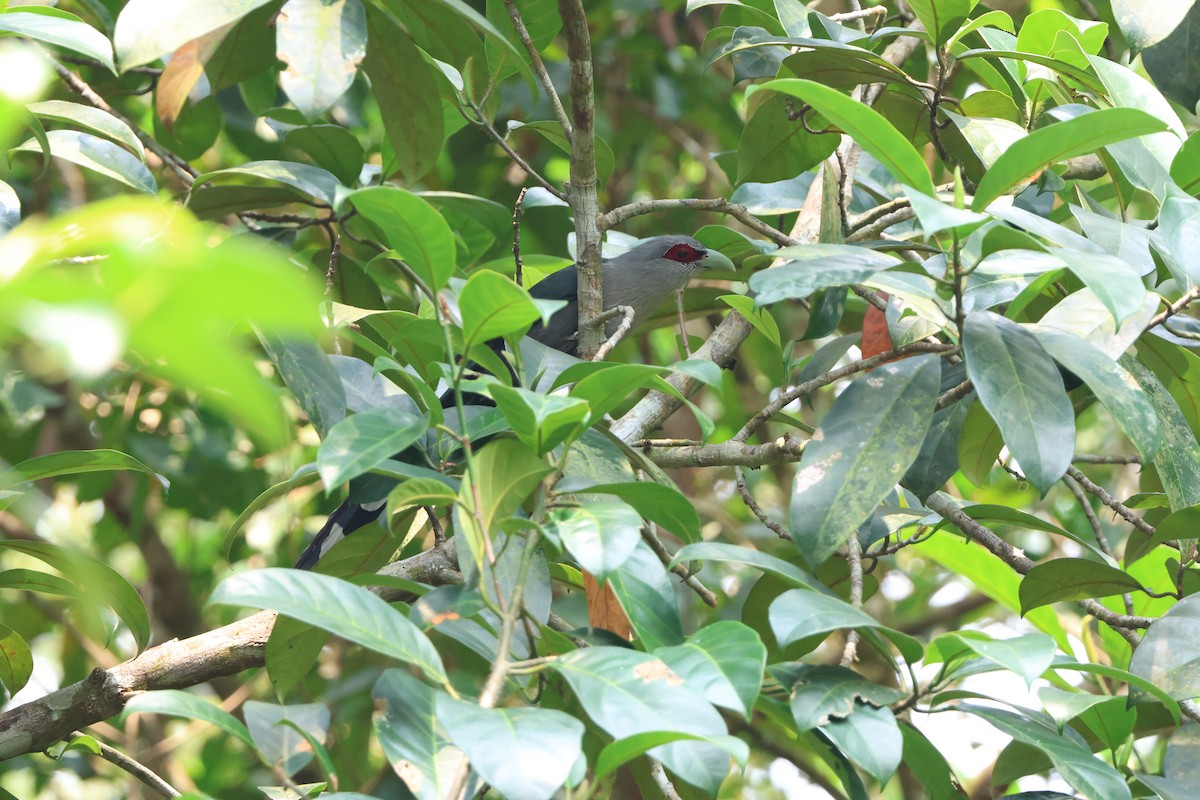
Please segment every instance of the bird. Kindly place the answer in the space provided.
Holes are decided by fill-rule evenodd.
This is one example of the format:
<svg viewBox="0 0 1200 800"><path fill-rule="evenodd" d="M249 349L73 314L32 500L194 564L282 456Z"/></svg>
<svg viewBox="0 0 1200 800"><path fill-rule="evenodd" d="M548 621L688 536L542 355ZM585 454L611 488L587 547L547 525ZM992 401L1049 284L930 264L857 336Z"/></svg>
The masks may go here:
<svg viewBox="0 0 1200 800"><path fill-rule="evenodd" d="M602 259L603 307L605 311L621 306L631 307L635 326L648 320L656 308L686 286L697 274L710 267L733 269L733 263L718 252L708 250L701 242L690 236L673 234L649 237L611 259ZM531 327L528 336L551 348L575 356L578 351L579 328L578 275L577 265L570 265L548 276L529 289L529 294L536 299L565 301L566 305L553 314L545 325L540 320ZM386 493L394 484L375 482L377 486L371 498L361 496L345 501L329 516L321 529L300 556L295 568L309 570L341 539L386 514ZM618 318L606 323L607 334L611 336L622 321ZM440 398L444 408L454 404L453 392L447 392ZM395 457L405 462L417 453L406 451ZM500 340L488 343L497 351L504 346ZM476 404L490 402L480 397Z"/></svg>

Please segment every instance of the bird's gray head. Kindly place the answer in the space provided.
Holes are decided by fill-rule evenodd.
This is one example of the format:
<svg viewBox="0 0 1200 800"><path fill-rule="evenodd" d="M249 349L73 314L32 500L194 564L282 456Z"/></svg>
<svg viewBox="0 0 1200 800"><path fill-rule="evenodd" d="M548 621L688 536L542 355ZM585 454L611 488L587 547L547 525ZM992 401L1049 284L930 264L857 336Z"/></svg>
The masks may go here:
<svg viewBox="0 0 1200 800"><path fill-rule="evenodd" d="M643 271L652 275L660 272L681 277L699 272L707 266L703 263L710 256L707 248L696 239L683 235L664 235L650 238L645 240L613 259L613 265L633 270Z"/></svg>

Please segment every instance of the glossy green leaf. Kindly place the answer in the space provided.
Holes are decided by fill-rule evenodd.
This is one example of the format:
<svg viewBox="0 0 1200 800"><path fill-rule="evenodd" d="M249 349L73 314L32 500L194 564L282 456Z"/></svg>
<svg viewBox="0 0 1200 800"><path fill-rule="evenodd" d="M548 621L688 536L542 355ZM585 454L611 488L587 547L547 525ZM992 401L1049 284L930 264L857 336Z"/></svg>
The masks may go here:
<svg viewBox="0 0 1200 800"><path fill-rule="evenodd" d="M1178 602L1152 624L1131 658L1129 670L1159 687L1176 700L1190 699L1200 695L1200 684L1197 668L1200 663L1200 596L1189 595Z"/></svg>
<svg viewBox="0 0 1200 800"><path fill-rule="evenodd" d="M418 667L430 679L443 682L447 679L440 657L430 641L400 613L371 592L342 580L311 572L280 568L267 568L239 573L222 580L214 590L208 602L212 605L229 605L271 610L332 632L343 638L367 648Z"/></svg>
<svg viewBox="0 0 1200 800"><path fill-rule="evenodd" d="M481 270L472 274L459 294L459 310L462 318L463 334L468 347L472 344L523 331L540 317L540 312L527 291L499 273L488 270Z"/></svg>
<svg viewBox="0 0 1200 800"><path fill-rule="evenodd" d="M384 244L396 252L434 292L443 287L453 272L456 264L456 253L453 234L443 218L427 201L405 190L388 186L358 190L351 195L350 201L361 215L382 234Z"/></svg>
<svg viewBox="0 0 1200 800"><path fill-rule="evenodd" d="M1085 382L1137 448L1142 458L1148 462L1154 459L1162 442L1158 417L1149 398L1129 372L1090 342L1070 334L1038 331L1037 338L1053 358Z"/></svg>
<svg viewBox="0 0 1200 800"><path fill-rule="evenodd" d="M319 448L317 460L319 472L328 492L343 483L367 472L380 463L412 444L425 431L425 420L415 415L394 409L386 408L354 414L333 426Z"/></svg>
<svg viewBox="0 0 1200 800"><path fill-rule="evenodd" d="M1200 504L1200 466L1195 455L1200 448L1193 431L1175 399L1169 394L1153 373L1136 360L1127 356L1120 362L1133 376L1149 398L1158 417L1162 443L1153 463L1158 473L1172 510L1176 511ZM1144 349L1139 345L1139 353Z"/></svg>
<svg viewBox="0 0 1200 800"><path fill-rule="evenodd" d="M682 682L661 659L648 654L622 648L592 647L571 652L556 661L553 667L568 683L586 712L601 729L617 740L652 731L677 731L703 736L723 735L727 731L720 716L699 692ZM706 742L679 741L654 747L648 753L685 781L714 792L728 771L728 756L724 750ZM688 709L686 714L677 713L679 709Z"/></svg>
<svg viewBox="0 0 1200 800"><path fill-rule="evenodd" d="M975 192L972 208L980 212L1011 188L1031 178L1038 172L1060 161L1124 140L1166 130L1167 124L1139 109L1125 108L1110 108L1096 111L1034 130L1027 136L1014 142L987 171Z"/></svg>
<svg viewBox="0 0 1200 800"><path fill-rule="evenodd" d="M27 683L33 673L33 656L28 644L20 634L7 626L0 624L0 684L7 692L10 697L22 689Z"/></svg>
<svg viewBox="0 0 1200 800"><path fill-rule="evenodd" d="M1110 255L1061 249L1052 254L1063 261L1071 271L1091 289L1110 311L1118 325L1142 306L1146 296L1146 291L1138 271L1126 261Z"/></svg>
<svg viewBox="0 0 1200 800"><path fill-rule="evenodd" d="M1017 324L989 311L977 311L968 315L963 329L963 345L969 373L981 401L998 425L1010 450L1031 482L1044 493L1064 475L1074 449L1075 430L1073 409L1056 366L1033 334Z"/></svg>
<svg viewBox="0 0 1200 800"><path fill-rule="evenodd" d="M790 119L788 115L788 98L772 97L760 105L743 129L737 153L737 184L750 181L765 182L788 179L805 172L829 157L837 147L840 137L834 133L816 135L809 132L799 120Z"/></svg>
<svg viewBox="0 0 1200 800"><path fill-rule="evenodd" d="M686 545L677 552L672 561L673 564L695 561L715 561L745 564L767 573L781 577L793 586L816 590L821 584L817 578L789 562L758 550L719 542L699 542Z"/></svg>
<svg viewBox="0 0 1200 800"><path fill-rule="evenodd" d="M581 431L589 413L588 405L580 399L539 393L516 387L506 387L496 384L489 387L489 393L519 438L538 455L543 455Z"/></svg>
<svg viewBox="0 0 1200 800"><path fill-rule="evenodd" d="M515 121L509 121L509 131L527 131L534 132L552 144L565 155L571 154L571 145L563 134L561 125L557 121L551 120L542 120L523 123ZM615 158L611 149L604 141L597 137L595 141L596 153L596 165L597 178L602 186L612 174L615 164Z"/></svg>
<svg viewBox="0 0 1200 800"><path fill-rule="evenodd" d="M881 784L886 784L900 764L903 750L903 738L891 709L867 705L860 706L846 718L833 720L821 729L837 748L858 764L873 778Z"/></svg>
<svg viewBox="0 0 1200 800"><path fill-rule="evenodd" d="M413 478L402 483L390 492L388 496L388 504L390 509L397 510L407 507L428 505L435 506L443 506L451 504L457 501L457 494L446 484L440 481L428 478Z"/></svg>
<svg viewBox="0 0 1200 800"><path fill-rule="evenodd" d="M186 0L164 3L159 0L131 0L121 9L112 35L120 66L124 69L149 63L176 50L190 41L236 21L252 10L265 4L268 0Z"/></svg>
<svg viewBox="0 0 1200 800"><path fill-rule="evenodd" d="M253 747L254 743L244 723L212 702L207 701L194 694L180 690L168 689L137 693L124 706L124 714L152 713L205 722L214 726Z"/></svg>
<svg viewBox="0 0 1200 800"><path fill-rule="evenodd" d="M638 481L609 484L600 484L572 490L588 494L598 494L615 495L631 506L643 517L654 522L687 542L700 540L700 520L693 503L676 488L651 481Z"/></svg>
<svg viewBox="0 0 1200 800"><path fill-rule="evenodd" d="M286 185L332 206L339 202L346 190L334 175L321 168L296 162L267 160L248 162L240 165L201 174L194 181L192 191L197 193L202 185L216 178L232 176L248 176Z"/></svg>
<svg viewBox="0 0 1200 800"><path fill-rule="evenodd" d="M332 107L353 82L357 67L365 55L367 44L366 19L361 0L288 0L276 20L277 56L288 66L280 74L280 85L294 105L308 118L315 118Z"/></svg>
<svg viewBox="0 0 1200 800"><path fill-rule="evenodd" d="M895 258L863 247L848 245L812 244L800 246L785 247L769 255L775 258L788 259L789 263L755 273L749 281L751 289L757 293L755 302L759 307L787 299L802 299L823 288L858 283L881 271L894 267L899 263Z"/></svg>
<svg viewBox="0 0 1200 800"><path fill-rule="evenodd" d="M767 655L767 650L757 632L742 623L724 619L702 627L681 645L660 648L654 652L660 658L691 687L701 690L708 701L715 706L730 709L748 718L761 690Z"/></svg>
<svg viewBox="0 0 1200 800"><path fill-rule="evenodd" d="M657 385L663 383L657 378L665 368L651 365L635 364L606 364L602 370L598 370L579 380L571 390L570 396L587 402L590 408L589 425L596 423L621 403L625 401L634 390L649 385Z"/></svg>
<svg viewBox="0 0 1200 800"><path fill-rule="evenodd" d="M371 44L362 65L371 82L393 152L395 167L407 182L416 182L427 174L434 166L441 150L445 132L442 102L437 89L439 77L410 37L385 12L368 3L366 10L368 34Z"/></svg>
<svg viewBox="0 0 1200 800"><path fill-rule="evenodd" d="M582 568L594 574L602 583L627 560L640 540L641 516L627 504L614 501L597 501L582 506L550 509L543 524L547 534L560 540Z"/></svg>
<svg viewBox="0 0 1200 800"><path fill-rule="evenodd" d="M328 734L331 716L329 708L321 703L282 705L249 700L241 708L252 739L263 760L274 765L285 776L292 776L312 761L315 754L311 742L323 742ZM304 730L308 735L301 735L300 730Z"/></svg>
<svg viewBox="0 0 1200 800"><path fill-rule="evenodd" d="M879 366L874 372L854 380L838 397L805 450L797 470L791 496L789 518L796 545L811 566L820 564L842 545L900 479L916 457L932 421L934 404L938 391L940 371L936 356L919 356Z"/></svg>
<svg viewBox="0 0 1200 800"><path fill-rule="evenodd" d="M933 36L935 44L942 45L956 33L966 20L975 4L969 0L912 0L911 7L925 28Z"/></svg>
<svg viewBox="0 0 1200 800"><path fill-rule="evenodd" d="M964 651L968 651L1020 676L1029 686L1049 668L1057 648L1053 639L1043 634L1034 633L1003 639L993 638L980 632L964 631L945 634L934 640L927 652L927 662L941 661L949 662Z"/></svg>
<svg viewBox="0 0 1200 800"><path fill-rule="evenodd" d="M107 449L64 451L31 458L17 464L0 474L0 488L8 488L57 476L107 471L134 471L141 472L165 484L165 480L144 463L133 457L119 451Z"/></svg>
<svg viewBox="0 0 1200 800"><path fill-rule="evenodd" d="M131 154L127 149L106 139L89 133L67 130L53 130L46 133L51 155L71 162L117 181L146 194L156 194L157 186L153 176L139 157ZM42 145L35 139L31 139L16 147L13 151L43 153Z"/></svg>
<svg viewBox="0 0 1200 800"><path fill-rule="evenodd" d="M407 670L388 669L377 679L372 694L379 711L374 715L375 731L385 755L413 793L422 800L440 800L449 794L456 770L465 757L453 749L441 733L436 707L440 693L415 678ZM468 791L472 791L476 782L468 781Z"/></svg>
<svg viewBox="0 0 1200 800"><path fill-rule="evenodd" d="M678 731L651 731L621 738L605 746L595 761L595 777L598 781L624 764L646 753L656 747L678 741L691 740L701 740L725 749L735 760L744 765L749 757L749 748L743 741L732 736L702 735Z"/></svg>
<svg viewBox="0 0 1200 800"><path fill-rule="evenodd" d="M767 309L758 308L757 299L743 295L723 295L719 299L741 314L753 327L775 345L779 346L781 342L780 333L777 322Z"/></svg>
<svg viewBox="0 0 1200 800"><path fill-rule="evenodd" d="M148 615L141 597L127 579L111 567L78 551L40 541L0 540L0 547L15 551L42 561L55 569L78 588L82 594L96 604L111 608L128 628L139 651L147 645L150 637L150 627Z"/></svg>
<svg viewBox="0 0 1200 800"><path fill-rule="evenodd" d="M356 136L347 129L338 125L313 125L290 130L285 137L286 143L299 148L309 155L320 167L329 171L344 185L352 186L357 182L364 165L365 158L363 149Z"/></svg>
<svg viewBox="0 0 1200 800"><path fill-rule="evenodd" d="M114 73L113 49L106 36L73 14L54 8L30 5L9 8L0 13L0 36L7 34L26 37L42 43L70 50L98 61Z"/></svg>
<svg viewBox="0 0 1200 800"><path fill-rule="evenodd" d="M81 591L71 582L57 575L23 568L0 571L0 588L9 588L73 598L81 598Z"/></svg>
<svg viewBox="0 0 1200 800"><path fill-rule="evenodd" d="M920 658L923 652L922 644L913 637L888 628L861 610L840 599L817 592L795 589L783 593L771 603L769 614L770 625L780 645L785 647L795 641L845 628L877 629L893 642L904 657L911 663Z"/></svg>
<svg viewBox="0 0 1200 800"><path fill-rule="evenodd" d="M110 113L90 106L66 101L52 100L28 104L27 109L40 118L68 123L87 131L109 139L123 146L141 160L145 160L142 144L128 124Z"/></svg>
<svg viewBox="0 0 1200 800"><path fill-rule="evenodd" d="M1060 734L1050 720L1016 713L1004 709L988 708L971 704L962 704L960 708L987 721L1003 733L1044 753L1067 783L1090 800L1130 800L1131 792L1120 772L1092 754L1078 735Z"/></svg>
<svg viewBox="0 0 1200 800"><path fill-rule="evenodd" d="M1021 613L1054 603L1070 600L1083 600L1089 597L1107 597L1140 590L1141 586L1137 579L1116 567L1086 559L1054 559L1035 566L1021 580Z"/></svg>
<svg viewBox="0 0 1200 800"><path fill-rule="evenodd" d="M583 723L563 712L544 708L484 708L443 695L437 696L436 707L437 715L452 742L466 754L472 766L486 782L503 796L515 800L549 800L565 782L575 761L582 755Z"/></svg>
<svg viewBox="0 0 1200 800"><path fill-rule="evenodd" d="M639 538L635 543L634 549L618 570L611 575L609 583L630 620L636 637L649 649L678 644L683 641L683 629L675 587L677 581L666 570L656 554Z"/></svg>
<svg viewBox="0 0 1200 800"><path fill-rule="evenodd" d="M319 436L325 438L334 426L346 417L346 394L337 371L314 341L302 339L282 339L275 336L263 335L260 339L281 377L292 393Z"/></svg>
<svg viewBox="0 0 1200 800"><path fill-rule="evenodd" d="M887 119L869 107L817 82L801 79L777 79L752 88L759 90L773 90L796 97L811 105L822 115L843 131L852 136L857 144L877 159L899 180L928 195L934 195L933 183L923 159L911 142L895 129Z"/></svg>

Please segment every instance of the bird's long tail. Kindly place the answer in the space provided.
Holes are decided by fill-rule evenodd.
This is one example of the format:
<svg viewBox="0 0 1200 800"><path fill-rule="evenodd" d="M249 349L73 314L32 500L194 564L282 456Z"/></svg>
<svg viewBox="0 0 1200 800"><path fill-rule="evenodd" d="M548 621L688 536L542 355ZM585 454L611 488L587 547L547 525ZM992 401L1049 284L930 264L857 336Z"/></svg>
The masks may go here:
<svg viewBox="0 0 1200 800"><path fill-rule="evenodd" d="M326 523L299 557L294 568L309 570L338 542L354 531L377 520L386 513L386 498L374 502L359 504L348 501L341 504L327 519Z"/></svg>

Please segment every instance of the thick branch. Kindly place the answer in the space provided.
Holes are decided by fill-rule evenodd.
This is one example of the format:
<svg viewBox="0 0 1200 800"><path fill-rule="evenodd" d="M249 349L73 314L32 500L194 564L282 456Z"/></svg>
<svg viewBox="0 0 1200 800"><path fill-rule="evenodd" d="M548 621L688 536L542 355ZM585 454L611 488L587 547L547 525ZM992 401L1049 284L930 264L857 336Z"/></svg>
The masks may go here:
<svg viewBox="0 0 1200 800"><path fill-rule="evenodd" d="M774 442L757 445L749 445L739 441L729 441L717 444L692 446L656 447L647 443L637 443L633 446L640 447L652 461L664 468L680 468L722 466L735 466L757 468L762 466L795 462L799 459L808 441L782 437Z"/></svg>
<svg viewBox="0 0 1200 800"><path fill-rule="evenodd" d="M567 187L567 198L574 215L576 239L576 258L578 265L579 335L578 356L585 360L591 359L600 348L605 338L603 329L589 323L603 311L599 217L598 180L595 161L594 104L594 89L589 28L582 0L559 0L559 9L568 46L573 132L571 136L570 181Z"/></svg>
<svg viewBox="0 0 1200 800"><path fill-rule="evenodd" d="M85 679L0 715L0 761L45 749L75 731L118 714L133 695L145 691L188 687L264 665L266 645L276 616L274 612L264 611L217 629L183 640L172 640L149 649L134 658L106 670L97 668ZM435 585L460 582L453 541L382 569L381 573ZM395 589L379 592L386 599L401 596Z"/></svg>
<svg viewBox="0 0 1200 800"><path fill-rule="evenodd" d="M634 217L652 213L678 209L684 209L722 213L733 217L744 225L781 246L785 246L796 243L794 239L762 221L749 212L744 205L732 203L722 198L684 198L680 199L663 199L635 202L614 209L600 216L598 223L602 232L613 228Z"/></svg>

